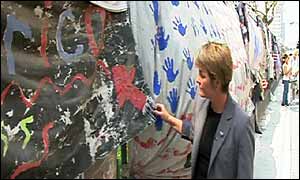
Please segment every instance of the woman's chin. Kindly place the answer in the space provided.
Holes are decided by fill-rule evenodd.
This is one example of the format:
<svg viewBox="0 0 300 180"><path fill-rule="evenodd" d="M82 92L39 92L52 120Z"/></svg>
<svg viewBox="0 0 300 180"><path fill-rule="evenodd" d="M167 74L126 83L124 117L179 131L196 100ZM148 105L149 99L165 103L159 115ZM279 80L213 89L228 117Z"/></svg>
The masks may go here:
<svg viewBox="0 0 300 180"><path fill-rule="evenodd" d="M201 92L199 92L199 95L204 98L206 97L205 93Z"/></svg>

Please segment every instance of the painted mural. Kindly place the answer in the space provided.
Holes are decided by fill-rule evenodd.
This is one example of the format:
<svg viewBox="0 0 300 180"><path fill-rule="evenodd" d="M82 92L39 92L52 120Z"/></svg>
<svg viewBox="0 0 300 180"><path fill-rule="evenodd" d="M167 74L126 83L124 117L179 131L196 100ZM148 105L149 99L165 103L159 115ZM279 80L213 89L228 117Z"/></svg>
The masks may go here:
<svg viewBox="0 0 300 180"><path fill-rule="evenodd" d="M1 179L30 178L42 179L47 178L79 178L90 177L93 172L87 176L83 175L87 169L96 164L97 160L105 158L107 154L139 133L152 123L153 116L145 107L150 91L143 77L143 72L135 52L135 45L130 25L128 12L116 13L111 13L100 7L87 2L53 1L37 1L25 2L1 1L1 163Z"/></svg>
<svg viewBox="0 0 300 180"><path fill-rule="evenodd" d="M232 2L226 3L221 1L217 2L199 1L153 1L137 2L130 3L130 10L133 27L132 26L137 46L137 50L145 75L145 79L149 84L150 89L155 98L155 101L163 103L170 112L179 119L187 119L189 120L193 118L193 105L198 93L198 88L195 81L198 72L195 66L195 57L202 45L209 41L215 41L227 44L231 50L233 59L233 79L230 84L230 91L232 95L245 111L251 112L253 109L249 95L252 82L249 75L248 57L244 45L238 15ZM131 162L131 167L130 171L131 175L137 178L157 178L161 179L168 178L180 179L185 178L190 178L191 174L190 159L190 155L192 144L188 141L184 140L177 132L166 123L163 123L158 126L152 126L148 128L141 134L135 137L130 143Z"/></svg>
<svg viewBox="0 0 300 180"><path fill-rule="evenodd" d="M193 116L193 107L198 89L195 79L198 73L195 66L195 57L202 45L209 41L215 41L227 44L232 51L234 73L230 88L231 95L249 115L254 109L250 96L253 85L249 71L260 70L265 59L263 39L261 31L247 13L249 37L246 44L242 36L239 16L233 2L183 1L122 1L121 10L113 9L111 5L118 1L72 2L68 1L14 2L1 2L1 161L1 178L44 178L116 178L115 148L129 141L129 173L132 178L190 178L191 174L190 161L192 144L184 139L167 124L152 114L155 102L164 103L169 111L177 118L191 120ZM129 8L124 10L126 3Z"/></svg>

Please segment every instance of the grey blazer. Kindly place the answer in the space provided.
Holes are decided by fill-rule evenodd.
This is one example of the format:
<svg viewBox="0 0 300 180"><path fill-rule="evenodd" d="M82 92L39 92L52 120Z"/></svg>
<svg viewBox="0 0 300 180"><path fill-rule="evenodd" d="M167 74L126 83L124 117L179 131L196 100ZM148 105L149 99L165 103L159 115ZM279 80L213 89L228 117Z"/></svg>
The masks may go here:
<svg viewBox="0 0 300 180"><path fill-rule="evenodd" d="M207 176L207 178L222 178L231 179L239 178L253 179L253 165L255 148L254 129L254 125L250 118L229 95L226 104L216 131L211 153ZM197 169L195 169L199 148L199 144L203 127L205 122L209 103L209 100L198 96L195 102L194 117L191 121L183 120L182 134L184 138L191 140L193 144L191 162L192 160L192 178L194 178Z"/></svg>

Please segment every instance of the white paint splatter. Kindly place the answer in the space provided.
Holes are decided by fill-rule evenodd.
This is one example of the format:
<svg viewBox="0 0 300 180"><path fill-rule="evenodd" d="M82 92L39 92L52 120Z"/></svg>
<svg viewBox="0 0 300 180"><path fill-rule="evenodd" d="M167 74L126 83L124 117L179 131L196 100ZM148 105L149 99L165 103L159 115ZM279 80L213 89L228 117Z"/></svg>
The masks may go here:
<svg viewBox="0 0 300 180"><path fill-rule="evenodd" d="M75 164L75 158L74 157L70 160L72 160L73 164Z"/></svg>
<svg viewBox="0 0 300 180"><path fill-rule="evenodd" d="M62 109L60 105L57 105L56 107L60 113L62 110Z"/></svg>
<svg viewBox="0 0 300 180"><path fill-rule="evenodd" d="M27 113L30 109L29 106L28 109L27 107L24 113L25 116Z"/></svg>
<svg viewBox="0 0 300 180"><path fill-rule="evenodd" d="M73 25L74 29L75 27L75 34L77 34L81 29L80 25L80 21L77 23L74 22Z"/></svg>
<svg viewBox="0 0 300 180"><path fill-rule="evenodd" d="M38 5L34 10L34 14L40 18L42 18L43 13L43 9Z"/></svg>
<svg viewBox="0 0 300 180"><path fill-rule="evenodd" d="M67 125L65 126L70 125L72 124L72 122L70 118L71 114L70 113L69 108L67 108L67 111L64 111L64 115L61 115L59 120L65 123Z"/></svg>
<svg viewBox="0 0 300 180"><path fill-rule="evenodd" d="M45 15L49 18L53 17L53 15L51 13L47 12L45 12Z"/></svg>
<svg viewBox="0 0 300 180"><path fill-rule="evenodd" d="M113 87L112 83L106 84L102 81L103 82L99 83L103 85L97 89L93 87L93 90L91 98L88 99L85 103L80 106L74 114L75 115L82 110L84 110L89 102L93 100L95 98L97 98L98 102L101 103L104 110L106 116L108 120L112 117L114 113L112 110L113 109L112 98ZM99 98L102 96L102 100L101 102ZM96 86L96 84L93 84L93 86Z"/></svg>
<svg viewBox="0 0 300 180"><path fill-rule="evenodd" d="M65 2L63 6L63 9L66 9L70 7L71 6L70 2Z"/></svg>
<svg viewBox="0 0 300 180"><path fill-rule="evenodd" d="M13 116L14 110L12 108L11 110L6 113L6 114L9 118Z"/></svg>
<svg viewBox="0 0 300 180"><path fill-rule="evenodd" d="M86 139L86 144L90 145L89 146L90 155L92 159L92 162L95 162L95 156L97 149L101 144L102 143L97 144L97 139L95 137L91 136L91 134L93 131L91 129L89 121L84 118L84 128Z"/></svg>
<svg viewBox="0 0 300 180"><path fill-rule="evenodd" d="M67 81L70 76L71 78L72 68L70 68L68 74L64 80L64 84L66 84L66 80Z"/></svg>
<svg viewBox="0 0 300 180"><path fill-rule="evenodd" d="M12 129L11 130L10 125L3 125L3 127L5 130L7 134L9 142L10 141L14 138L14 137L20 130L19 125L20 127L20 123L18 123L18 125Z"/></svg>
<svg viewBox="0 0 300 180"><path fill-rule="evenodd" d="M101 103L104 110L106 116L108 120L113 116L114 112L112 111L113 107L112 108L113 104L111 103L112 99L113 86L111 83L109 87L106 85L101 86L98 90L95 91L95 95L93 91L93 93L92 98L99 94L101 94L102 98L103 98Z"/></svg>
<svg viewBox="0 0 300 180"><path fill-rule="evenodd" d="M61 73L61 69L60 68L58 73L54 75L55 80L56 79L60 77L62 72Z"/></svg>
<svg viewBox="0 0 300 180"><path fill-rule="evenodd" d="M85 179L84 174L84 172L80 173L79 172L78 176L77 176L73 179Z"/></svg>

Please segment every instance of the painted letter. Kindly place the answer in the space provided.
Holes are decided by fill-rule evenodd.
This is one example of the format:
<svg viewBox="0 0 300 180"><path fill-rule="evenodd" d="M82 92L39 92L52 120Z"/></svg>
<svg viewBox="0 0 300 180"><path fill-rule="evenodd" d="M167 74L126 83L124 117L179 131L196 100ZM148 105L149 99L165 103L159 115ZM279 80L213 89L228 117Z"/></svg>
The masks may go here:
<svg viewBox="0 0 300 180"><path fill-rule="evenodd" d="M4 42L4 46L6 51L7 57L7 62L8 72L10 75L14 75L15 73L15 62L13 54L11 49L13 38L13 32L18 31L22 33L26 39L32 38L32 32L29 26L16 19L17 18L13 15L9 15L8 13L7 18L7 25L6 29L4 33L4 39L3 37Z"/></svg>
<svg viewBox="0 0 300 180"><path fill-rule="evenodd" d="M66 17L72 20L70 21L74 21L75 19L75 18L70 9L66 9L68 10L63 11L59 18L58 27L57 25L56 40L57 41L56 45L59 56L66 62L75 62L80 60L78 59L77 61L75 57L78 56L83 53L83 46L82 44L78 45L75 51L75 53L71 54L65 52L63 48L61 40L62 32L61 33L63 25L63 24Z"/></svg>

